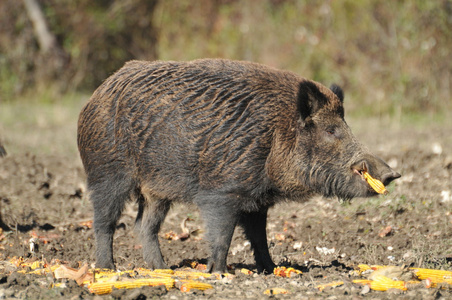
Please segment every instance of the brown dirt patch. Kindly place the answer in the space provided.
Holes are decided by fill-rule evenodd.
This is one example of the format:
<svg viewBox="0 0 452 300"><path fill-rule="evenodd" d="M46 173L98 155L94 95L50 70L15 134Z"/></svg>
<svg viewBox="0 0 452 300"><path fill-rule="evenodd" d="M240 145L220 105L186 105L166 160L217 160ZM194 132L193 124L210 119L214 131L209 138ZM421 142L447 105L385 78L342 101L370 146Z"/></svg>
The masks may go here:
<svg viewBox="0 0 452 300"><path fill-rule="evenodd" d="M334 199L315 198L305 203L283 203L271 209L268 226L270 250L275 262L281 265L294 267L303 271L303 275L293 278L282 278L271 275L238 275L232 279L215 281L213 290L184 293L176 289L144 288L137 290L118 291L108 296L123 299L140 299L158 297L169 299L181 298L262 298L266 289L280 287L290 290L290 294L276 296L283 298L342 298L346 297L393 298L395 293L401 293L407 298L452 298L451 290L429 289L417 289L404 292L393 291L385 292L372 291L365 293L361 287L348 283L340 287L317 290L317 285L337 280L350 281L349 272L359 264L401 265L452 270L452 147L451 124L420 129L393 129L383 136L377 129L383 125L377 123L374 130L364 131L363 127L355 126L359 138L404 176L390 187L390 195L369 199L355 199L350 205L342 206ZM4 262L14 256L30 257L29 240L33 237L39 238L39 249L35 256L40 259L64 261L76 268L83 262L94 264L94 234L89 225L92 215L91 205L85 194L84 174L78 157L64 154L49 154L10 153L0 160L0 197L2 220L12 231L3 230L0 236L0 298L95 298L84 288L69 282L64 289L51 289L45 277L20 274ZM195 206L177 204L171 210L161 231L162 251L169 265L175 268L182 266L185 259L204 261L208 255L208 246L201 236L173 241L164 239L163 234L172 231L181 233L180 223L189 216L193 221L187 222L190 230L202 229L202 222ZM118 226L114 246L117 269L124 270L144 266L139 243L132 228L137 208L131 203L127 208ZM243 267L254 269L252 253L241 231L236 230L228 258L232 273ZM327 255L322 249L332 251Z"/></svg>

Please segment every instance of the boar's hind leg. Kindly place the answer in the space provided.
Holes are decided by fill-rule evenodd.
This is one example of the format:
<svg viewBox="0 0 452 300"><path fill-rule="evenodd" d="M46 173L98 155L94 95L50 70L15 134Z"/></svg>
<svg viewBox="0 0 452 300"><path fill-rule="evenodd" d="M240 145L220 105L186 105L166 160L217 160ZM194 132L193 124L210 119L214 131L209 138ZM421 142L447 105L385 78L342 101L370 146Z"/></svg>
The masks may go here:
<svg viewBox="0 0 452 300"><path fill-rule="evenodd" d="M226 264L227 256L234 230L238 220L238 213L236 208L234 208L234 200L228 197L219 195L203 196L200 200L196 202L203 216L207 230L207 238L211 246L211 255L208 260L207 271L222 273L226 272Z"/></svg>
<svg viewBox="0 0 452 300"><path fill-rule="evenodd" d="M90 184L90 177L88 177L88 185L91 192L90 196L94 209L94 226L96 241L96 268L103 268L114 269L113 250L113 236L115 232L117 222L120 217L126 202L129 198L132 184L130 178L123 174L117 173L101 182L97 181L95 184Z"/></svg>
<svg viewBox="0 0 452 300"><path fill-rule="evenodd" d="M265 271L269 273L273 273L273 269L277 266L273 262L270 256L267 241L266 229L267 215L267 208L258 212L245 213L241 215L239 223L243 228L246 236L249 240L252 248L254 252L255 259L258 272L262 272Z"/></svg>
<svg viewBox="0 0 452 300"><path fill-rule="evenodd" d="M141 195L138 200L139 205L138 214L136 220L136 228L139 232L143 248L143 256L145 261L149 268L158 269L167 269L168 267L165 263L162 256L158 239L158 234L160 227L166 216L170 208L170 202L166 200L155 199L147 200Z"/></svg>

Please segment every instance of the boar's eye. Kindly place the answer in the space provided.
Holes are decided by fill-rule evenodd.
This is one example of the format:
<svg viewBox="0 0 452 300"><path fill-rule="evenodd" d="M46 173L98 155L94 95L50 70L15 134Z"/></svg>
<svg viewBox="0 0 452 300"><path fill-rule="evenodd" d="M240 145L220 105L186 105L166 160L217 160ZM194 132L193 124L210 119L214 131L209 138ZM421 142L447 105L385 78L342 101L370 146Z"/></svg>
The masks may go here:
<svg viewBox="0 0 452 300"><path fill-rule="evenodd" d="M330 135L335 135L336 133L336 127L328 127L326 130L326 132Z"/></svg>
<svg viewBox="0 0 452 300"><path fill-rule="evenodd" d="M335 139L341 139L342 135L340 129L336 126L330 126L326 128L325 131L327 135L327 136L331 137Z"/></svg>

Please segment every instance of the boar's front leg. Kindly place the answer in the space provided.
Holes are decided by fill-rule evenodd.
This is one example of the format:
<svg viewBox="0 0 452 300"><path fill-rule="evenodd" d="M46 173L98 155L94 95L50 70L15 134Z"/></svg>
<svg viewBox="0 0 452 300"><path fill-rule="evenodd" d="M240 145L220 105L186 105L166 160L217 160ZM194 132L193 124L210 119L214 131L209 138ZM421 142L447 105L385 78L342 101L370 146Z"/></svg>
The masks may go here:
<svg viewBox="0 0 452 300"><path fill-rule="evenodd" d="M158 233L163 222L170 208L170 201L157 199L146 200L141 194L138 200L139 207L136 222L136 228L139 232L143 248L143 256L145 261L149 268L158 269L167 269L168 267L164 261L161 252L158 237Z"/></svg>
<svg viewBox="0 0 452 300"><path fill-rule="evenodd" d="M211 255L208 260L207 271L222 273L226 272L226 264L227 256L234 231L236 225L239 217L239 213L236 207L234 196L229 196L212 194L210 195L204 195L197 200L196 202L203 216L207 230L207 238L211 246Z"/></svg>
<svg viewBox="0 0 452 300"><path fill-rule="evenodd" d="M254 253L256 263L257 271L260 273L264 271L271 274L276 266L273 262L269 253L266 231L267 213L268 209L266 208L260 211L247 213L242 214L240 218L239 223L243 228L246 236L249 240Z"/></svg>

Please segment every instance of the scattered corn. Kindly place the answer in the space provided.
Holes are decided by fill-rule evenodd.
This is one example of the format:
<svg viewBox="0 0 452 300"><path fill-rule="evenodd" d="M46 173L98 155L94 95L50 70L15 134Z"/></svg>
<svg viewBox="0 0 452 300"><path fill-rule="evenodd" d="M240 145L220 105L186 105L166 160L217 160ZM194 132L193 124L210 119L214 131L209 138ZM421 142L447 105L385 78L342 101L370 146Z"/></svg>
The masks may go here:
<svg viewBox="0 0 452 300"><path fill-rule="evenodd" d="M44 262L42 261L37 261L33 262L30 266L30 267L33 271L34 270L38 268L42 268L44 266Z"/></svg>
<svg viewBox="0 0 452 300"><path fill-rule="evenodd" d="M174 275L174 271L170 269L160 269L152 270L141 268L139 268L135 270L139 275L144 276L149 276L163 278L161 277L166 278L170 277Z"/></svg>
<svg viewBox="0 0 452 300"><path fill-rule="evenodd" d="M363 279L359 279L351 281L356 284L366 285L370 285L372 281L373 280Z"/></svg>
<svg viewBox="0 0 452 300"><path fill-rule="evenodd" d="M9 261L9 262L17 267L21 267L19 266L23 265L24 261L23 257L17 257L16 256L12 257Z"/></svg>
<svg viewBox="0 0 452 300"><path fill-rule="evenodd" d="M96 277L96 278L105 277L110 277L118 275L122 275L123 272L117 272L113 270L107 269L96 269L94 270Z"/></svg>
<svg viewBox="0 0 452 300"><path fill-rule="evenodd" d="M245 268L243 268L239 271L243 274L248 275L252 275L253 273L254 272Z"/></svg>
<svg viewBox="0 0 452 300"><path fill-rule="evenodd" d="M298 270L295 269L290 267L291 268L281 267L276 267L273 272L276 276L283 277L290 277L296 274L302 274L302 271Z"/></svg>
<svg viewBox="0 0 452 300"><path fill-rule="evenodd" d="M383 291L385 291L392 288L403 290L407 290L406 286L404 281L394 280L391 279L383 275L375 276L375 277L370 284L370 288L374 290Z"/></svg>
<svg viewBox="0 0 452 300"><path fill-rule="evenodd" d="M171 269L156 269L152 271L151 270L152 274L164 274L173 275L174 273L175 272Z"/></svg>
<svg viewBox="0 0 452 300"><path fill-rule="evenodd" d="M378 275L380 276L376 276L374 280L353 280L353 283L364 285L369 285L369 287L373 290L382 291L386 291L393 288L396 289L407 290L406 283L407 282L401 281L396 281L389 278L383 275Z"/></svg>
<svg viewBox="0 0 452 300"><path fill-rule="evenodd" d="M365 271L369 270L372 268L368 265L364 264L359 264L358 267L360 273L361 271L361 273Z"/></svg>
<svg viewBox="0 0 452 300"><path fill-rule="evenodd" d="M89 285L88 288L90 292L98 295L102 295L111 293L113 289L113 283L107 282L97 282Z"/></svg>
<svg viewBox="0 0 452 300"><path fill-rule="evenodd" d="M214 287L213 286L207 283L198 282L194 281L189 281L184 283L180 286L180 290L183 292L188 292L193 289L204 290L210 289Z"/></svg>
<svg viewBox="0 0 452 300"><path fill-rule="evenodd" d="M100 295L111 293L113 288L122 289L130 289L148 286L164 285L168 289L175 287L176 280L178 283L177 288L186 293L193 289L204 290L214 288L211 284L195 281L197 279L219 279L233 275L227 274L213 274L196 271L190 268L174 271L170 269L158 270L152 270L141 268L120 272L100 269L90 270L85 266L79 269L73 269L62 265L60 261L54 261L50 264L44 261L27 261L20 257L10 258L10 263L21 269L17 272L42 275L52 273L57 278L73 278L81 285L87 286L90 292ZM370 265L360 264L351 276L361 276L366 275L367 279L352 280L354 284L368 285L372 290L383 291L390 289L410 290L420 288L439 288L452 289L452 271L391 266ZM279 267L274 269L274 275L282 277L290 277L295 274L302 274L302 272L293 268ZM281 288L272 288L264 291L265 295L288 294L288 290ZM341 280L325 284L318 285L317 289L321 291L328 287L335 287L345 284ZM407 281L392 280L403 277L399 274L411 275ZM247 274L254 274L249 270L241 268L240 272ZM65 285L57 282L52 286L56 287ZM64 276L59 276L62 270L66 271ZM130 279L121 278L123 274ZM135 278L144 276L152 278Z"/></svg>
<svg viewBox="0 0 452 300"><path fill-rule="evenodd" d="M418 268L409 268L409 271L411 271L419 281L415 280L411 280L405 281L405 287L408 289L417 288L421 286L428 288L436 287L441 288L452 288L452 271L439 270ZM359 276L360 275L369 270L377 271L386 269L390 268L394 268L394 266L385 266L373 265L371 266L363 264L359 264L357 272ZM353 283L366 284L370 284L373 280L354 280ZM394 287L398 289L401 285L399 281L399 287ZM375 276L379 276L378 274Z"/></svg>
<svg viewBox="0 0 452 300"><path fill-rule="evenodd" d="M151 278L149 279L138 279L127 281L105 282L97 282L89 284L88 288L90 292L99 295L107 294L112 292L113 288L122 289L129 289L138 288L144 286L153 286L164 285L168 290L174 286L175 280L171 278L161 279L163 278Z"/></svg>
<svg viewBox="0 0 452 300"><path fill-rule="evenodd" d="M423 280L429 279L433 283L446 283L452 285L452 271L438 270L431 269L415 268L410 268L414 273L417 277L418 279Z"/></svg>

